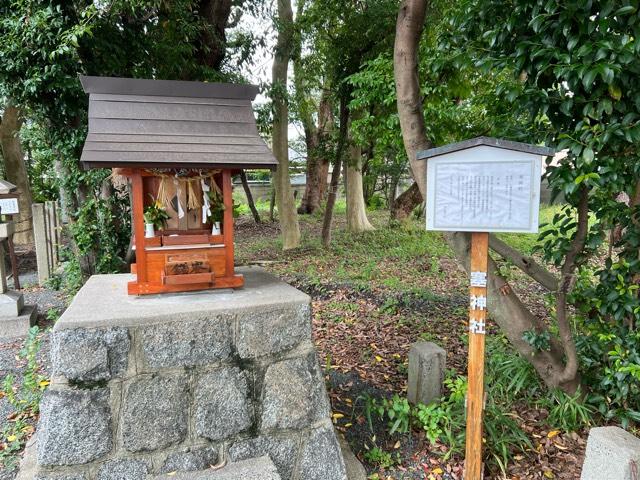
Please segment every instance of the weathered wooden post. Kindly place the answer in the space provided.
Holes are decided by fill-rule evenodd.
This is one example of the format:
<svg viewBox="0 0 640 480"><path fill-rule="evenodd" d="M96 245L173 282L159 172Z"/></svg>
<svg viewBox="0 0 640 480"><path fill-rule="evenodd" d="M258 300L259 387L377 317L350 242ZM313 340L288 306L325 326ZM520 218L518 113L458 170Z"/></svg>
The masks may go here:
<svg viewBox="0 0 640 480"><path fill-rule="evenodd" d="M50 277L49 258L49 253L47 235L45 206L41 203L32 204L32 217L34 232L34 236L38 274L38 282L41 286Z"/></svg>
<svg viewBox="0 0 640 480"><path fill-rule="evenodd" d="M482 425L485 400L484 385L485 339L487 320L487 286L490 276L487 268L489 232L536 233L538 229L538 213L542 156L553 156L553 149L487 137L481 137L420 152L417 158L427 160L426 230L470 232L470 265L469 341L465 473L464 480L480 480L483 476L482 449L483 432Z"/></svg>

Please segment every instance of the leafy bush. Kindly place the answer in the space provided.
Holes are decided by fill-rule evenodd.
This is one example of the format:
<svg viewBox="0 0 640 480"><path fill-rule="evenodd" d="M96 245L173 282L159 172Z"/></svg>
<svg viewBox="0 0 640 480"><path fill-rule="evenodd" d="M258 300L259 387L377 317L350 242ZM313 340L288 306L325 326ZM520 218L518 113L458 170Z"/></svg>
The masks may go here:
<svg viewBox="0 0 640 480"><path fill-rule="evenodd" d="M589 326L590 334L578 336L577 345L581 360L583 381L591 390L588 400L605 419L617 419L626 428L631 421L640 422L640 331L633 331L624 327L613 329L609 326L597 324Z"/></svg>
<svg viewBox="0 0 640 480"><path fill-rule="evenodd" d="M568 432L576 431L593 424L593 419L595 410L582 395L580 390L573 395L569 395L560 390L553 390L551 393L552 404L549 409L548 424L552 426Z"/></svg>

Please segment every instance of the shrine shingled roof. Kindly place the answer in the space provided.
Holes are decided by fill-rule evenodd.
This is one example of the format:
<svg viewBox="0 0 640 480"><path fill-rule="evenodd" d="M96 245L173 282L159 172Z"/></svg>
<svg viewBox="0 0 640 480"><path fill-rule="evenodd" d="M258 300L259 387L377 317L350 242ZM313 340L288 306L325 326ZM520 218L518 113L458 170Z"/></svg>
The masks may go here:
<svg viewBox="0 0 640 480"><path fill-rule="evenodd" d="M458 151L472 148L480 146L487 146L544 156L552 156L555 152L552 148L490 137L482 136L443 146L417 152L417 159L426 159Z"/></svg>
<svg viewBox="0 0 640 480"><path fill-rule="evenodd" d="M259 136L251 103L258 91L256 86L238 84L80 76L83 88L89 95L89 127L81 158L84 168L121 167L177 168L276 168L277 161L263 139Z"/></svg>

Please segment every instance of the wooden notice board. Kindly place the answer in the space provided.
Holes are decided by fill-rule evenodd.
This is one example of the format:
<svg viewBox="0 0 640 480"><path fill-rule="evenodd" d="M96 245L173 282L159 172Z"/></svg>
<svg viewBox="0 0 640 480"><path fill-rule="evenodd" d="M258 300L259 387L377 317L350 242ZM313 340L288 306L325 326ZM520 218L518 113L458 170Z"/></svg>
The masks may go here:
<svg viewBox="0 0 640 480"><path fill-rule="evenodd" d="M483 414L485 399L484 373L485 355L485 337L487 329L487 300L491 282L491 274L488 270L488 258L489 232L537 232L542 157L554 154L550 148L485 137L469 140L417 153L419 159L427 160L426 230L470 232L468 384L466 407L466 418L465 480L481 480L483 476L482 450L483 440Z"/></svg>

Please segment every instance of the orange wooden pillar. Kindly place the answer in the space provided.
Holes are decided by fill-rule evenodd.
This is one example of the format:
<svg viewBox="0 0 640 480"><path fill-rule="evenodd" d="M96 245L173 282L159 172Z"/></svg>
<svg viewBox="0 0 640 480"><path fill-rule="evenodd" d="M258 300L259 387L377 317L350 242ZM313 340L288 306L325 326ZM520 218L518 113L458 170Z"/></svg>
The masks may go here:
<svg viewBox="0 0 640 480"><path fill-rule="evenodd" d="M471 233L471 249L470 270L471 274L470 293L469 328L468 380L466 434L466 448L464 480L481 480L483 475L482 451L484 395L485 331L486 327L487 297L488 233Z"/></svg>
<svg viewBox="0 0 640 480"><path fill-rule="evenodd" d="M235 274L234 265L234 246L233 223L233 207L231 170L225 169L222 173L222 182L224 211L223 218L223 239L225 246L226 253L225 264L225 277L231 277Z"/></svg>
<svg viewBox="0 0 640 480"><path fill-rule="evenodd" d="M140 170L136 170L131 173L132 189L132 196L134 229L136 253L136 267L137 283L147 282L147 269L145 245L144 207L143 178Z"/></svg>

